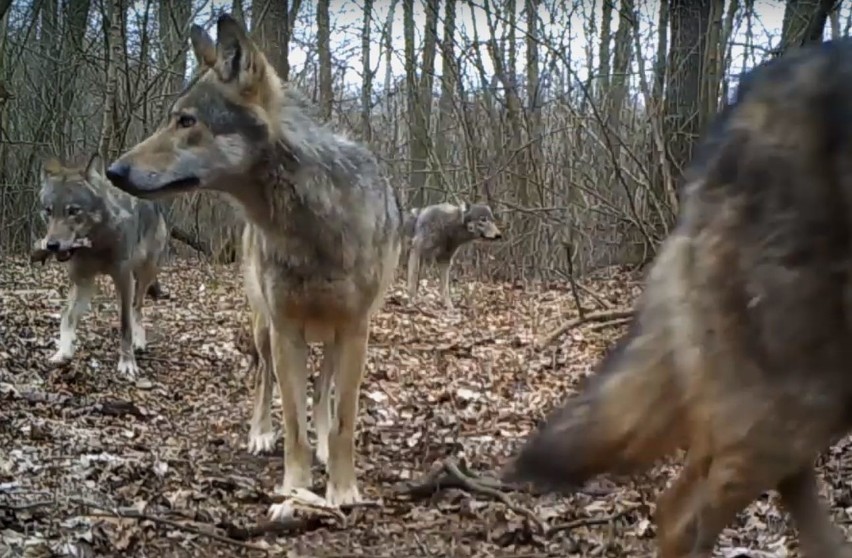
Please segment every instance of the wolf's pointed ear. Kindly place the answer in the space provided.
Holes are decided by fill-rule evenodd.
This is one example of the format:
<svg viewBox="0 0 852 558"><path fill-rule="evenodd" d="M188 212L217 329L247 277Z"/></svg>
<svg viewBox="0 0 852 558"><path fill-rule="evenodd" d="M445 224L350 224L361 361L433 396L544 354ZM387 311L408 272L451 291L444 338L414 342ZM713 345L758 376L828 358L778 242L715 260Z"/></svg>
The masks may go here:
<svg viewBox="0 0 852 558"><path fill-rule="evenodd" d="M47 178L58 175L61 170L62 165L59 159L55 156L51 156L44 159L41 168L40 176L43 183Z"/></svg>
<svg viewBox="0 0 852 558"><path fill-rule="evenodd" d="M95 152L91 155L85 168L84 175L88 181L94 180L95 178L104 176L104 165L103 160L99 153Z"/></svg>
<svg viewBox="0 0 852 558"><path fill-rule="evenodd" d="M199 25L193 24L190 28L190 39L193 51L200 66L207 68L211 68L215 65L217 58L216 47L210 35Z"/></svg>
<svg viewBox="0 0 852 558"><path fill-rule="evenodd" d="M217 71L221 80L225 83L235 81L243 89L251 88L259 79L263 68L257 48L248 36L240 23L229 14L221 14L217 21Z"/></svg>
<svg viewBox="0 0 852 558"><path fill-rule="evenodd" d="M459 206L461 212L463 216L466 216L469 211L470 211L470 207L468 203L466 201L462 201Z"/></svg>

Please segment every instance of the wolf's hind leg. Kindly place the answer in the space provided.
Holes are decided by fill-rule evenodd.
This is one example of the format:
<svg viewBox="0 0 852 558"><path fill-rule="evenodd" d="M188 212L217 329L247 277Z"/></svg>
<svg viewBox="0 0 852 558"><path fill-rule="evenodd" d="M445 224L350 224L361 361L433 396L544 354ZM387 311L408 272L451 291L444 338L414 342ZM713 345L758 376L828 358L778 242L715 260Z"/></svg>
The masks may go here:
<svg viewBox="0 0 852 558"><path fill-rule="evenodd" d="M155 282L157 270L156 262L150 261L143 264L136 269L134 273L135 281L135 290L133 308L133 316L131 324L132 329L133 345L136 350L144 350L147 345L145 330L142 321L142 309L146 293L151 285Z"/></svg>
<svg viewBox="0 0 852 558"><path fill-rule="evenodd" d="M852 548L840 530L831 520L826 506L819 496L816 476L813 468L810 465L778 484L778 490L783 504L789 512L799 531L800 551L806 558L852 558Z"/></svg>
<svg viewBox="0 0 852 558"><path fill-rule="evenodd" d="M277 436L272 424L271 409L274 381L275 383L270 343L270 330L265 318L258 313L252 312L252 320L253 340L258 356L258 360L255 372L254 404L250 427L248 449L250 453L257 454L271 451L274 447Z"/></svg>
<svg viewBox="0 0 852 558"><path fill-rule="evenodd" d="M120 374L131 379L136 377L138 369L135 357L133 344L134 311L133 307L134 285L133 273L127 269L121 269L116 271L113 277L120 307L120 354L117 369Z"/></svg>
<svg viewBox="0 0 852 558"><path fill-rule="evenodd" d="M317 459L324 465L328 465L330 427L333 419L332 412L333 407L331 394L332 382L339 364L339 347L336 342L324 343L322 365L314 383L313 400L313 414L317 440Z"/></svg>

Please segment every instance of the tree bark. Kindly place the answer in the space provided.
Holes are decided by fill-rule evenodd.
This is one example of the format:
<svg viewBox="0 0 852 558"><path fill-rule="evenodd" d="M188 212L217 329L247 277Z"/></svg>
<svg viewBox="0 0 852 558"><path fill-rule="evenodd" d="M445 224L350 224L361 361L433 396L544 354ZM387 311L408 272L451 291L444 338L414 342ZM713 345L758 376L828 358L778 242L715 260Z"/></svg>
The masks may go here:
<svg viewBox="0 0 852 558"><path fill-rule="evenodd" d="M706 39L712 0L670 0L670 11L671 48L669 54L666 99L666 134L671 164L676 172L680 174L690 159L694 142L701 132L701 80L707 45Z"/></svg>
<svg viewBox="0 0 852 558"><path fill-rule="evenodd" d="M329 0L318 0L317 7L317 43L319 63L319 104L321 117L327 120L331 118L333 99L332 74L330 42L330 25Z"/></svg>
<svg viewBox="0 0 852 558"><path fill-rule="evenodd" d="M364 5L361 52L362 56L362 74L361 101L362 107L361 111L362 133L364 141L368 142L372 141L371 113L373 73L370 63L371 53L370 44L373 0L364 0Z"/></svg>

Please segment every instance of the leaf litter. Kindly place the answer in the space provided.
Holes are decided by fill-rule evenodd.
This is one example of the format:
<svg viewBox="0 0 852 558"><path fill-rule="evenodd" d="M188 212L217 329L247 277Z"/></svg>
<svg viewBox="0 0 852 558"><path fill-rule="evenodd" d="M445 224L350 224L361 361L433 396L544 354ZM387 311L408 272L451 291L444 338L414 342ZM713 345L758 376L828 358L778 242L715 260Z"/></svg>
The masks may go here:
<svg viewBox="0 0 852 558"><path fill-rule="evenodd" d="M627 326L623 314L640 290L640 275L610 268L585 279L580 297L585 315L615 311L613 319L574 324L554 337L556 330L579 315L570 287L564 284L537 286L454 281L455 311L444 311L431 280L416 305L409 304L401 281L393 287L373 324L358 423L356 464L363 498L374 504L341 511L323 504L324 474L317 468L313 492L279 496L275 490L283 475L282 439L271 455L253 456L246 451L252 380L246 351L247 308L238 266L213 266L185 260L166 267L159 278L171 297L144 304L149 348L136 356L142 373L136 382L125 381L116 374L118 316L111 283L102 278L90 313L80 321L76 357L62 368L48 364L69 282L61 265L32 266L23 260L5 260L0 275L0 556L367 556L514 557L654 555L654 498L678 470L676 458L634 479L596 478L575 495L532 494L501 485L494 477L526 434L587 377L604 351ZM723 533L716 556L797 556L795 537L774 495L765 495ZM821 457L820 468L837 522L850 523L852 493L843 462L848 438ZM266 513L276 501L286 520L270 522ZM272 410L279 430L280 402L276 394ZM318 350L312 350L311 368L316 371Z"/></svg>

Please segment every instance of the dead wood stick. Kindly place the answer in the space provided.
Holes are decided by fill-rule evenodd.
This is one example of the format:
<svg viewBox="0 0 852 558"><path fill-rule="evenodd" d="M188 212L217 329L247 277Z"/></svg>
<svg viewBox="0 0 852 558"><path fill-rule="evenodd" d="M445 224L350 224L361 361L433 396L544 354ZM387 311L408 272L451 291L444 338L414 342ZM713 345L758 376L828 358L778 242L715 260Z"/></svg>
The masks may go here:
<svg viewBox="0 0 852 558"><path fill-rule="evenodd" d="M616 327L624 325L629 324L632 318L620 318L602 322L597 323L589 325L588 330L591 331L597 331L611 327Z"/></svg>
<svg viewBox="0 0 852 558"><path fill-rule="evenodd" d="M578 528L598 525L609 524L630 512L637 509L639 505L627 507L624 509L605 516L598 517L582 518L577 519L559 524L553 525L549 528L548 534L553 535L559 532L568 531Z"/></svg>
<svg viewBox="0 0 852 558"><path fill-rule="evenodd" d="M601 322L629 318L633 316L633 310L617 309L586 314L585 316L567 321L548 334L541 338L538 343L538 347L545 347L551 344L559 337L571 330L588 323L595 322Z"/></svg>
<svg viewBox="0 0 852 558"><path fill-rule="evenodd" d="M501 502L508 508L520 515L525 517L538 528L542 535L547 534L547 525L530 510L513 502L509 496L502 491L511 488L495 479L483 479L462 471L459 465L454 460L449 459L436 468L427 476L425 480L406 487L403 492L413 497L421 497L439 490L449 488L457 488L465 490L470 493L489 496Z"/></svg>
<svg viewBox="0 0 852 558"><path fill-rule="evenodd" d="M145 520L164 525L186 532L198 535L230 545L261 552L268 553L264 548L213 532L196 525L197 522L187 523L145 513L134 508L111 508L85 499L73 497L64 501L78 506L90 508L101 511L85 514L89 517L108 517L113 518ZM63 500L52 499L29 503L13 505L0 504L4 508L16 511L33 509L37 507L56 506Z"/></svg>

